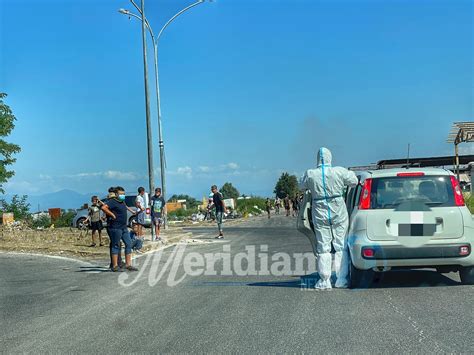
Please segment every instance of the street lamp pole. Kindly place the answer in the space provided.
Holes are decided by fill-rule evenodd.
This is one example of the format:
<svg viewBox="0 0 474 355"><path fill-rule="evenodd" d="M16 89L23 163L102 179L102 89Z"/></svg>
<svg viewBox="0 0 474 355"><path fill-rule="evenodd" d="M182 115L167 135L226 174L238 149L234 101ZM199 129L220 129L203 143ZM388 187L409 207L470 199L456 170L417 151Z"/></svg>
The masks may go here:
<svg viewBox="0 0 474 355"><path fill-rule="evenodd" d="M154 188L154 177L153 156L151 128L150 107L149 98L148 75L147 55L146 44L146 19L145 15L144 4L145 0L141 0L142 27L142 41L143 51L144 73L145 96L146 114L147 143L148 155L148 166L149 190L151 195Z"/></svg>
<svg viewBox="0 0 474 355"><path fill-rule="evenodd" d="M134 14L127 10L120 9L119 12L126 15L134 17L142 21L142 31L144 23L148 29L153 42L154 52L155 85L157 106L158 126L160 157L160 169L162 192L162 196L166 201L166 180L165 167L164 144L162 128L161 103L160 94L158 62L158 44L162 34L169 24L179 16L190 9L205 2L205 0L200 0L184 8L171 17L160 30L157 37L155 39L152 29L141 8L133 0L129 0L137 10L141 16ZM165 215L164 218L164 225L167 229L167 220Z"/></svg>

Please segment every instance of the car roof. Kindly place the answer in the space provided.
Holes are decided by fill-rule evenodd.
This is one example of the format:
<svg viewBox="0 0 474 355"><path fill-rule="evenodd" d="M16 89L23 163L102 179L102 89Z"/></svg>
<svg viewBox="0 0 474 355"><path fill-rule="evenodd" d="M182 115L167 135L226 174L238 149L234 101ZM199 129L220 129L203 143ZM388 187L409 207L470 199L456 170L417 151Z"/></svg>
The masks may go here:
<svg viewBox="0 0 474 355"><path fill-rule="evenodd" d="M393 169L388 169L372 170L363 172L362 175L365 178L370 177L374 178L391 177L397 176L398 173L411 173L422 172L426 175L439 176L446 176L455 175L451 171L441 168L395 168Z"/></svg>

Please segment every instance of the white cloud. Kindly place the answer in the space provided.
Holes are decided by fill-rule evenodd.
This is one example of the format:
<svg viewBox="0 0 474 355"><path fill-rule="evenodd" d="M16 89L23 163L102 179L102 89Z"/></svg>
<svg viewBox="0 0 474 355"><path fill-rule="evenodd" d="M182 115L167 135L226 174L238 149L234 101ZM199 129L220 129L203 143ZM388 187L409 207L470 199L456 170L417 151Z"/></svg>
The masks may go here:
<svg viewBox="0 0 474 355"><path fill-rule="evenodd" d="M108 179L113 180L133 181L139 179L139 178L138 174L131 172L110 171L109 171L103 172L103 176Z"/></svg>
<svg viewBox="0 0 474 355"><path fill-rule="evenodd" d="M223 168L232 170L236 170L240 167L239 166L238 164L234 162L232 162L225 164L223 167Z"/></svg>
<svg viewBox="0 0 474 355"><path fill-rule="evenodd" d="M187 179L191 179L193 175L192 176L193 171L191 167L187 166L183 167L177 167L179 168L175 171L171 171L167 172L171 175L185 176Z"/></svg>
<svg viewBox="0 0 474 355"><path fill-rule="evenodd" d="M70 175L66 175L65 177L74 179L93 178L97 177L109 180L130 181L134 181L140 179L140 175L136 173L130 172L124 172L112 170L110 170L103 172L96 172L88 173L90 172L81 173Z"/></svg>
<svg viewBox="0 0 474 355"><path fill-rule="evenodd" d="M199 166L198 169L199 172L207 173L208 172L211 170L210 167L206 166Z"/></svg>
<svg viewBox="0 0 474 355"><path fill-rule="evenodd" d="M11 181L4 184L3 187L6 193L13 194L20 194L18 195L36 193L40 191L41 190L39 186L30 182L26 181Z"/></svg>

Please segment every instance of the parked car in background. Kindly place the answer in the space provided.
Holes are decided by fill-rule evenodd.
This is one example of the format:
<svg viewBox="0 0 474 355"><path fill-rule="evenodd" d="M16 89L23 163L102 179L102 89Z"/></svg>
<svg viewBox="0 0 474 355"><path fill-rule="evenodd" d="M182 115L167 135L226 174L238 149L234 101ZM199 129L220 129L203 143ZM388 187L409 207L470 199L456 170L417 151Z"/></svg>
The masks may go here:
<svg viewBox="0 0 474 355"><path fill-rule="evenodd" d="M462 284L474 284L474 256L471 249L474 244L474 220L464 201L460 185L452 172L438 168L422 168L418 169L395 169L367 171L359 174L360 185L346 190L346 203L350 218L350 226L348 236L348 242L351 259L351 282L353 287L362 287L370 285L375 273L402 268L435 268L439 273L459 272Z"/></svg>
<svg viewBox="0 0 474 355"><path fill-rule="evenodd" d="M81 229L88 215L88 209L79 209L76 214L72 221L72 226ZM125 202L128 207L135 211L138 209L135 206L135 202L136 196L134 195L126 195ZM145 226L150 228L151 224L151 209L147 206L145 213ZM129 226L131 226L132 220L136 218L136 214L133 214L129 211L127 211L127 217ZM144 194L145 201L145 205L149 206L149 194ZM102 202L106 203L108 199L103 197ZM100 215L104 215L102 211ZM104 222L104 226L106 226L106 222Z"/></svg>

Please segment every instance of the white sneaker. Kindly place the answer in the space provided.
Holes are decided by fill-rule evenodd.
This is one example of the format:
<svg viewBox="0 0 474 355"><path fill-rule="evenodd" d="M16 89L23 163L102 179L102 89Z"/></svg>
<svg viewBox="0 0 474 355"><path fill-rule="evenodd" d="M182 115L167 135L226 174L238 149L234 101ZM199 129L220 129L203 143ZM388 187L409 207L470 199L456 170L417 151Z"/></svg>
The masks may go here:
<svg viewBox="0 0 474 355"><path fill-rule="evenodd" d="M316 284L315 287L316 290L328 290L332 289L332 285L331 284L330 279L326 280L319 279Z"/></svg>

